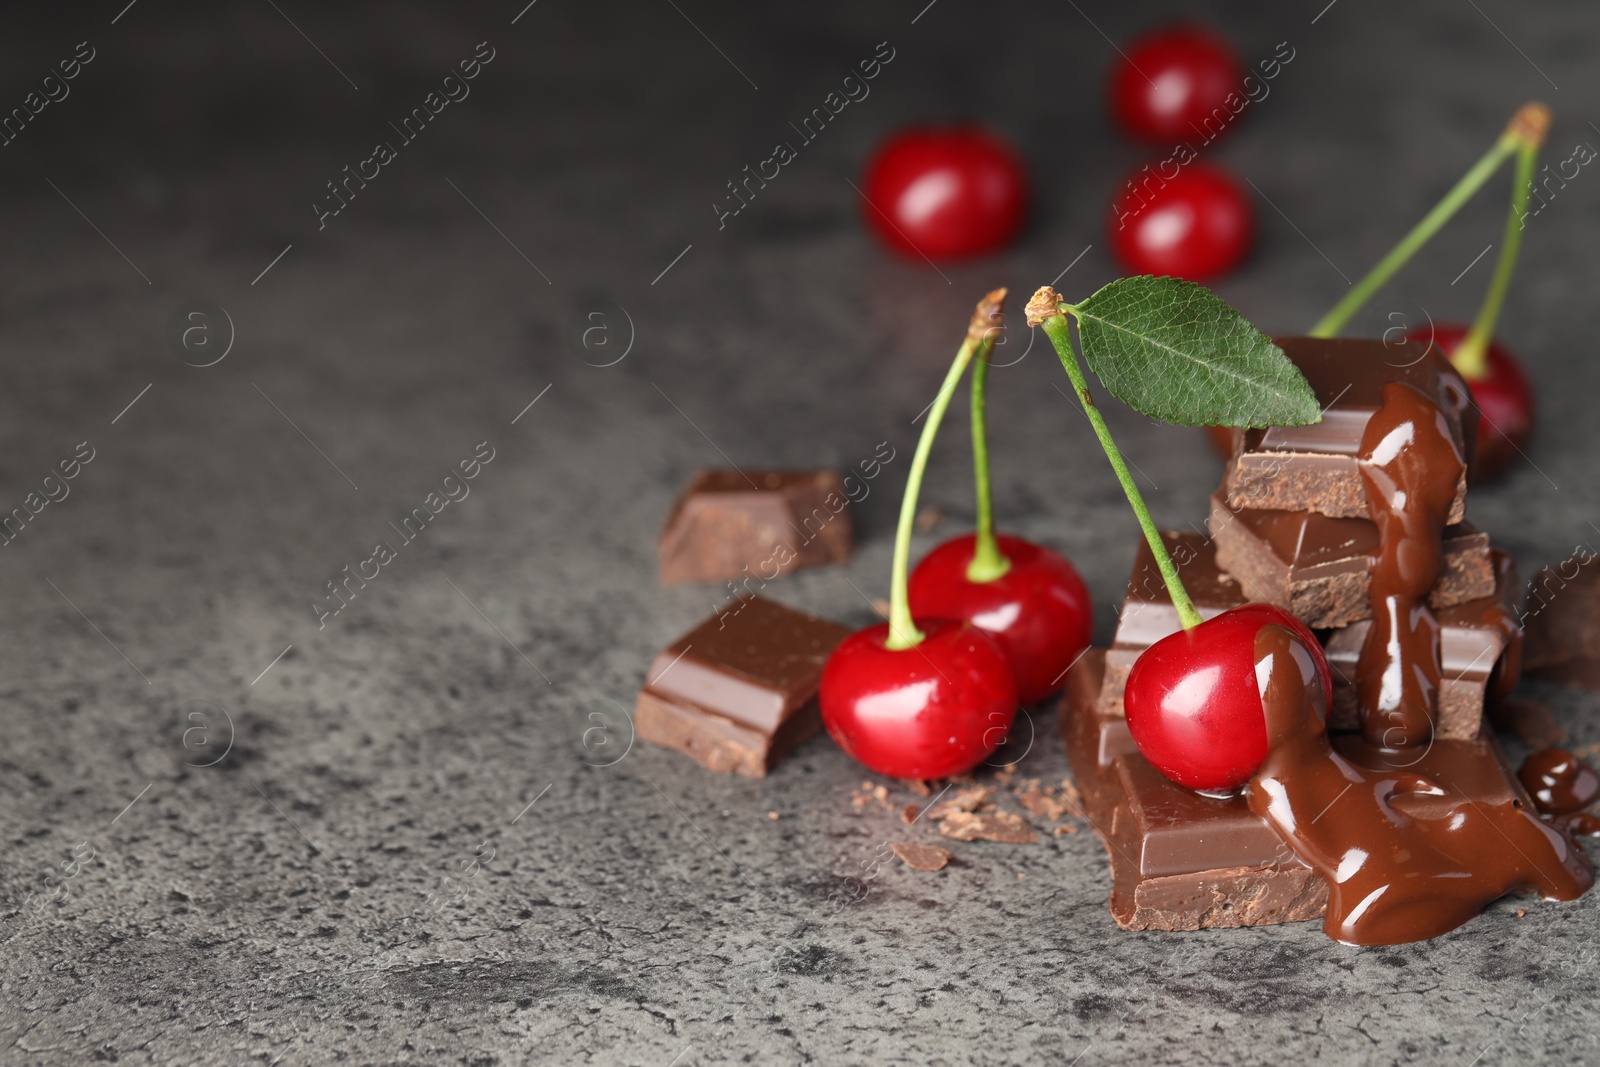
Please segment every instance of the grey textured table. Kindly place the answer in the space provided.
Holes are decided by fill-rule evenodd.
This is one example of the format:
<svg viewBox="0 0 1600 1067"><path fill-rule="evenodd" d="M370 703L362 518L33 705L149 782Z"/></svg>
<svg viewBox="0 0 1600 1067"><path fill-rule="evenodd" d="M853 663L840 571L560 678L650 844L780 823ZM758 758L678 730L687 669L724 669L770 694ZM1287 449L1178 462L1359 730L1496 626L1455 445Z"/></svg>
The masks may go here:
<svg viewBox="0 0 1600 1067"><path fill-rule="evenodd" d="M652 652L709 611L718 590L655 586L652 539L676 487L700 465L850 465L887 440L900 451L861 508L855 561L785 579L773 596L857 624L886 587L892 519L916 427L977 294L997 283L1023 294L1049 280L1080 296L1114 275L1102 236L1106 197L1144 154L1107 130L1099 96L1112 45L1159 14L1122 5L929 4L489 3L329 10L298 2L209 5L114 1L4 19L0 110L15 107L86 40L94 58L1 151L0 510L23 505L84 441L94 459L0 551L0 1062L388 1063L1045 1062L1595 1062L1597 896L1567 906L1502 902L1467 927L1430 943L1363 952L1326 941L1316 924L1192 935L1125 934L1110 921L1102 846L1087 832L1024 846L955 844L960 864L934 876L873 862L883 843L915 836L888 810L849 802L864 773L820 738L762 782L720 778L629 738L625 711ZM1576 4L1209 4L1249 61L1288 41L1296 56L1215 154L1259 189L1259 250L1219 291L1269 331L1300 332L1477 156L1520 101L1543 96L1557 109L1550 160L1595 140L1597 13ZM1502 333L1528 358L1546 407L1531 465L1473 497L1473 517L1531 568L1596 538L1593 319L1600 179L1583 170L1534 221ZM863 236L852 178L873 141L902 122L956 113L990 120L1026 148L1038 186L1028 235L998 260L942 270L888 260ZM1038 347L993 377L998 506L1005 526L1068 552L1092 584L1106 638L1136 529L1053 360ZM1472 314L1492 256L1453 280L1500 231L1502 179L1360 320L1359 330ZM1194 435L1113 410L1112 422L1165 524L1199 523L1219 470ZM711 205L884 40L895 52L872 86L722 229ZM925 494L947 517L919 550L971 521L963 417L955 414ZM493 461L409 544L391 530L484 441ZM492 51L469 90L405 139L392 129L485 40ZM327 590L382 540L401 547L337 616ZM1582 744L1600 741L1593 696L1538 688ZM335 215L327 188L383 139L399 148ZM1023 772L1056 779L1066 766L1047 710ZM191 347L192 367L177 359L166 335L174 314ZM188 321L195 299L226 311Z"/></svg>

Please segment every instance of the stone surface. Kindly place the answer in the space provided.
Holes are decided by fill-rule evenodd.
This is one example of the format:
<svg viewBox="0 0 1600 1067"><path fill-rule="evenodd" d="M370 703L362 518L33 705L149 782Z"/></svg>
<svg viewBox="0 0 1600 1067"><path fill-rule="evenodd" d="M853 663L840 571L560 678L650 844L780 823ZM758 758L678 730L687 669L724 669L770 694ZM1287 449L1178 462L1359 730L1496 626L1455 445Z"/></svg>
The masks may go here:
<svg viewBox="0 0 1600 1067"><path fill-rule="evenodd" d="M1092 834L1044 835L1037 845L953 842L899 817L910 790L858 809L849 800L865 774L820 737L759 782L702 773L680 755L629 744L628 707L654 652L708 613L716 587L657 588L654 538L678 487L702 466L856 468L876 458L851 563L778 579L763 594L859 626L887 587L891 527L922 412L982 292L1051 282L1075 300L1116 275L1103 238L1108 196L1152 151L1114 137L1095 103L1114 50L1077 11L1021 5L655 5L505 4L331 6L156 4L11 11L1 42L10 111L86 38L96 57L0 154L7 242L0 260L0 509L15 507L85 440L95 457L0 555L5 624L0 651L0 1063L1018 1063L1510 1063L1596 1060L1600 903L1502 902L1466 928L1431 943L1360 952L1328 942L1314 924L1175 935L1119 931L1108 912L1104 853ZM1600 113L1592 70L1600 13L1557 3L1431 3L1202 4L1253 64L1287 40L1296 55L1212 155L1260 187L1258 249L1217 291L1273 333L1302 332L1482 151L1520 101L1542 95L1556 107L1552 170ZM1541 390L1543 422L1525 468L1472 496L1471 518L1533 573L1595 538L1592 327L1600 180L1586 167L1532 219L1502 328ZM1025 148L1041 195L1023 242L995 260L932 270L871 246L849 180L886 129L948 113L986 117ZM1137 529L1052 356L1016 332L990 381L1001 524L1072 556L1101 605L1096 641L1108 641ZM1471 315L1494 254L1451 283L1501 231L1502 177L1355 324L1359 332ZM1157 427L1108 401L1106 413L1162 525L1202 524L1221 469L1192 430ZM486 40L496 52L477 78L320 229L312 204ZM972 521L964 405L956 403L924 494L947 518L916 539L919 553ZM186 366L168 347L195 298L222 305L237 336L220 363ZM812 143L792 129L886 39L895 57ZM1580 752L1600 742L1596 694L1533 684ZM720 229L714 206L785 139L798 157ZM1040 714L1018 773L1058 782L1066 768L1049 713ZM1179 9L1092 4L1083 9L1114 40ZM907 870L888 844L942 841L955 855L936 877ZM993 60L971 49L978 16Z"/></svg>

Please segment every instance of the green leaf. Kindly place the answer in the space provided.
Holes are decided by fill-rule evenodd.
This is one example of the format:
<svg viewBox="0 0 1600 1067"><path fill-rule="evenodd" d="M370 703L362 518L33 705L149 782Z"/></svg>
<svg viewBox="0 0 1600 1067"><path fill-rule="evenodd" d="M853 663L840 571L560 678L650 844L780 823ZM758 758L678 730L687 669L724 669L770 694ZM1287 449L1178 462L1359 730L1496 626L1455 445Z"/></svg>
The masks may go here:
<svg viewBox="0 0 1600 1067"><path fill-rule="evenodd" d="M1320 406L1308 382L1278 346L1239 313L1202 286L1172 277L1142 276L1115 280L1076 306L1067 305L1078 321L1081 346L1089 366L1114 396L1146 415L1171 423L1254 427L1316 423L1321 419Z"/></svg>

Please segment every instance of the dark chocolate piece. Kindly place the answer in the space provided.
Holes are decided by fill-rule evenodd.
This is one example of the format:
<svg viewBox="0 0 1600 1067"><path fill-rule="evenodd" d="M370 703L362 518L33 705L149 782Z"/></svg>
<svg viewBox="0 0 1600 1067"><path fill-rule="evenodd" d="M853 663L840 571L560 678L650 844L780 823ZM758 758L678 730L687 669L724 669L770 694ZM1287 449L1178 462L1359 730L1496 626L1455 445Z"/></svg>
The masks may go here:
<svg viewBox="0 0 1600 1067"><path fill-rule="evenodd" d="M1530 676L1588 688L1600 688L1600 565L1600 557L1583 548L1563 562L1542 569L1530 585L1523 618L1527 633L1524 668Z"/></svg>
<svg viewBox="0 0 1600 1067"><path fill-rule="evenodd" d="M1412 385L1436 402L1445 416L1453 440L1469 462L1477 431L1477 409L1471 405L1465 384L1436 347L1410 342L1391 344L1381 340L1347 339L1281 338L1276 341L1304 375L1324 408L1322 421L1307 426L1254 429L1242 433L1224 483L1231 507L1286 511L1314 511L1334 517L1366 517L1368 513L1358 462L1367 421L1383 406L1383 387L1392 381ZM1456 523L1464 519L1466 480L1464 476L1455 484L1448 521Z"/></svg>
<svg viewBox="0 0 1600 1067"><path fill-rule="evenodd" d="M1322 915L1327 899L1326 883L1288 850L1274 832L1251 812L1243 798L1217 799L1202 796L1167 780L1140 756L1121 717L1103 715L1096 709L1103 667L1102 650L1091 649L1071 670L1061 704L1060 721L1075 782L1082 796L1084 816L1106 846L1112 876L1111 913L1120 926L1131 929L1186 930L1248 926L1307 920Z"/></svg>
<svg viewBox="0 0 1600 1067"><path fill-rule="evenodd" d="M772 471L702 470L677 498L659 537L659 579L662 584L751 578L764 583L796 568L842 562L849 558L853 544L853 526L842 479L836 471Z"/></svg>
<svg viewBox="0 0 1600 1067"><path fill-rule="evenodd" d="M850 633L850 629L759 597L741 598L668 646L655 659L635 704L635 730L640 739L685 753L713 771L760 778L792 749L821 730L816 695L823 666L834 647Z"/></svg>
<svg viewBox="0 0 1600 1067"><path fill-rule="evenodd" d="M1217 565L1235 579L1249 596L1285 607L1313 629L1334 628L1372 616L1368 596L1371 569L1380 544L1376 525L1366 518L1334 518L1314 513L1229 508L1222 492L1213 496L1209 528L1216 545ZM1440 608L1492 595L1495 582L1488 537L1466 522L1446 529L1443 538L1443 568L1427 599L1431 607Z"/></svg>
<svg viewBox="0 0 1600 1067"><path fill-rule="evenodd" d="M1502 894L1532 890L1546 899L1574 900L1589 889L1594 875L1582 850L1565 833L1541 821L1490 735L1481 742L1438 740L1404 749L1380 748L1357 735L1330 740L1324 727L1328 697L1303 639L1282 625L1268 624L1255 635L1255 663L1270 751L1245 788L1249 806L1327 885L1329 894L1323 930L1330 938L1354 945L1387 945L1429 939L1461 926Z"/></svg>
<svg viewBox="0 0 1600 1067"><path fill-rule="evenodd" d="M1489 700L1510 691L1520 673L1520 629L1513 608L1521 586L1509 554L1495 552L1493 556L1498 583L1494 596L1444 608L1434 613L1439 633L1439 688L1435 697L1434 730L1437 736L1455 739L1477 738ZM1323 645L1335 684L1329 730L1338 732L1360 728L1359 699L1354 683L1360 671L1359 658L1369 633L1370 622L1364 619L1329 634Z"/></svg>
<svg viewBox="0 0 1600 1067"><path fill-rule="evenodd" d="M1174 930L1248 926L1307 920L1325 915L1330 881L1300 858L1242 794L1225 800L1201 796L1166 779L1138 754L1123 720L1097 709L1104 661L1100 650L1089 650L1070 671L1060 707L1060 725L1086 819L1105 843L1112 873L1111 914L1121 926L1133 929ZM1417 775L1448 786L1444 797L1411 793L1395 802L1410 817L1448 828L1456 812L1467 810L1467 820L1485 825L1491 819L1508 830L1533 857L1544 859L1549 885L1525 870L1502 882L1508 887L1526 883L1568 899L1585 881L1580 853L1564 850L1557 836L1518 816L1532 804L1512 774L1492 733L1475 740L1436 739L1427 751L1400 754L1409 767L1395 768L1396 754L1375 749L1355 734L1332 738L1333 751L1354 776L1402 778L1415 785ZM1487 864L1495 870L1474 883L1478 897L1469 909L1453 913L1462 922L1493 897L1497 876L1523 861L1509 849L1486 841L1462 850L1474 859L1481 850L1498 853ZM1346 797L1334 796L1326 818L1342 818ZM1362 847L1360 833L1349 833L1349 844ZM1319 757L1327 766L1338 767L1327 753Z"/></svg>

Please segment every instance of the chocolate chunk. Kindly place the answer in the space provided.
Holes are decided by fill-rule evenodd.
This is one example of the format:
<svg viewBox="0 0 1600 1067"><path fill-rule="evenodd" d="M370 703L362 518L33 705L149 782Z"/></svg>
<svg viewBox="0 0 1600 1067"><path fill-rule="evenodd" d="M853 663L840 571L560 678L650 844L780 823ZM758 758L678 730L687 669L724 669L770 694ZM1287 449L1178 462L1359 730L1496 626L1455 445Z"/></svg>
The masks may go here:
<svg viewBox="0 0 1600 1067"><path fill-rule="evenodd" d="M1096 704L1104 663L1102 651L1093 649L1071 669L1060 709L1060 722L1075 783L1082 796L1084 817L1105 844L1112 873L1111 913L1119 925L1127 929L1190 930L1308 920L1322 915L1328 897L1325 883L1286 848L1273 830L1252 813L1241 796L1225 800L1204 797L1167 780L1140 756L1121 716L1100 714Z"/></svg>
<svg viewBox="0 0 1600 1067"><path fill-rule="evenodd" d="M1563 562L1542 569L1530 585L1523 618L1527 633L1524 667L1529 676L1589 688L1600 688L1600 564L1596 555L1583 548Z"/></svg>
<svg viewBox="0 0 1600 1067"><path fill-rule="evenodd" d="M1380 544L1376 525L1367 518L1334 518L1314 513L1229 508L1222 493L1213 495L1209 527L1216 544L1216 562L1254 600L1263 600L1286 608L1313 629L1340 627L1371 615L1368 593L1372 563ZM1427 602L1433 607L1440 608L1492 595L1496 586L1488 537L1466 522L1445 529L1443 540L1444 564Z"/></svg>
<svg viewBox="0 0 1600 1067"><path fill-rule="evenodd" d="M741 598L668 646L655 659L636 700L635 727L638 738L688 754L710 770L752 777L765 776L790 750L821 730L816 695L823 667L832 649L850 633L847 628L759 597Z"/></svg>
<svg viewBox="0 0 1600 1067"><path fill-rule="evenodd" d="M1031 844L1037 841L1036 832L1016 813L1000 811L981 813L956 811L945 816L939 826L939 832L946 837L961 841L986 840L1003 843L1018 844Z"/></svg>
<svg viewBox="0 0 1600 1067"><path fill-rule="evenodd" d="M745 578L765 582L797 568L841 562L849 558L853 544L852 520L842 480L836 471L769 471L701 470L676 500L659 537L659 580L663 584Z"/></svg>
<svg viewBox="0 0 1600 1067"><path fill-rule="evenodd" d="M915 870L926 872L938 871L946 866L951 857L951 852L939 846L909 843L891 843L890 848L905 864Z"/></svg>
<svg viewBox="0 0 1600 1067"><path fill-rule="evenodd" d="M1521 587L1508 555L1496 553L1497 583L1496 595L1438 610L1435 614L1440 630L1439 650L1441 675L1434 717L1434 735L1445 738L1472 739L1479 735L1490 696L1510 690L1518 672L1520 633L1512 607ZM1369 621L1363 620L1332 632L1323 646L1335 681L1329 729L1335 732L1356 729L1360 725L1354 680Z"/></svg>
<svg viewBox="0 0 1600 1067"><path fill-rule="evenodd" d="M1172 930L1249 926L1308 920L1323 916L1328 900L1327 883L1289 849L1269 824L1251 811L1243 795L1222 799L1203 796L1170 782L1141 757L1121 717L1103 714L1097 707L1105 661L1099 650L1091 650L1071 669L1060 707L1060 724L1074 778L1083 798L1085 818L1106 845L1112 876L1111 913L1121 927L1135 929ZM1404 760L1409 771L1450 785L1452 800L1499 808L1532 803L1514 777L1491 733L1476 740L1437 739L1427 751L1396 754L1375 749L1353 734L1334 738L1334 748L1345 760L1374 771L1388 772L1396 758ZM1425 806L1431 798L1415 797L1406 802Z"/></svg>
<svg viewBox="0 0 1600 1067"><path fill-rule="evenodd" d="M954 813L972 813L988 805L995 791L992 787L974 784L956 790L928 809L928 816L935 821L943 819Z"/></svg>
<svg viewBox="0 0 1600 1067"><path fill-rule="evenodd" d="M1366 423L1381 406L1383 385L1395 381L1412 384L1438 403L1460 452L1469 462L1476 439L1477 409L1471 405L1465 384L1435 346L1360 339L1279 338L1277 342L1305 376L1324 409L1322 421L1307 426L1252 429L1241 434L1224 483L1231 507L1286 511L1314 511L1334 517L1367 517L1367 503L1357 462ZM1460 478L1448 521L1458 523L1464 519L1466 478Z"/></svg>

